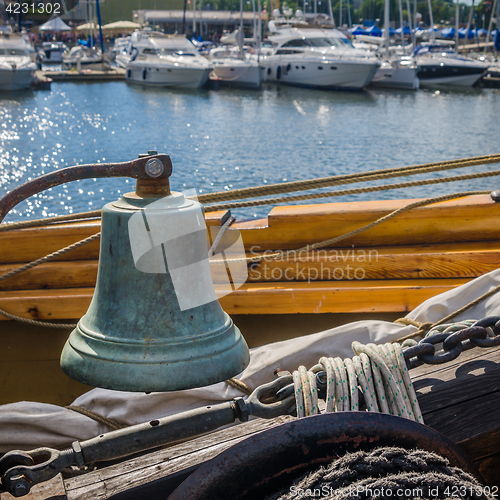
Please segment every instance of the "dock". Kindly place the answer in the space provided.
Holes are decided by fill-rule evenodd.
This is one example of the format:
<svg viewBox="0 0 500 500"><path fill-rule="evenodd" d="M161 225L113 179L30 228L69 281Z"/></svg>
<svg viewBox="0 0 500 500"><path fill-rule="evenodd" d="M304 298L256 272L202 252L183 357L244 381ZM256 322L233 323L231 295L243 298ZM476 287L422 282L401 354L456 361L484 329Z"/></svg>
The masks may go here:
<svg viewBox="0 0 500 500"><path fill-rule="evenodd" d="M52 71L40 70L36 71L36 78L41 81L51 80L55 82L92 82L115 81L120 81L125 79L125 69L121 68L111 68L109 69L99 70L85 69L78 71L74 69L61 71Z"/></svg>

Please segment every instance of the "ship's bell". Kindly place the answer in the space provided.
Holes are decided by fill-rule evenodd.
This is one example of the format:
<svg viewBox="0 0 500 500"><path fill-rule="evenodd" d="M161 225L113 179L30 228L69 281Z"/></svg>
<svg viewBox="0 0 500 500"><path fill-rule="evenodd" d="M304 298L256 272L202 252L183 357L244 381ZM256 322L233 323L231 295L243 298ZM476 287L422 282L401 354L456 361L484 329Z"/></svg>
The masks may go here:
<svg viewBox="0 0 500 500"><path fill-rule="evenodd" d="M67 375L89 385L116 390L149 392L178 390L203 386L231 378L242 371L249 362L249 352L244 338L220 305L213 289L207 253L207 239L202 206L198 202L179 193L170 193L162 167L154 158L145 165L151 180L139 180L136 193L125 194L121 200L108 204L103 208L99 264L96 288L89 308L69 337L61 355L61 367Z"/></svg>

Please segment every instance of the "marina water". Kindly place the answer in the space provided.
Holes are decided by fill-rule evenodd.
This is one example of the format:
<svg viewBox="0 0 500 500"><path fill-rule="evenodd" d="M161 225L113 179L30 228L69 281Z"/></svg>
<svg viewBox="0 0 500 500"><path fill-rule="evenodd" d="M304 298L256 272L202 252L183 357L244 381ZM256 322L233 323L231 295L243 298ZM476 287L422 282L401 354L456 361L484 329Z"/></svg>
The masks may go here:
<svg viewBox="0 0 500 500"><path fill-rule="evenodd" d="M0 197L21 183L56 169L78 164L128 161L149 150L170 154L174 168L171 184L173 190L194 188L201 193L342 174L499 153L500 91L496 89L391 91L369 89L361 92L333 92L269 85L258 91L230 89L191 91L143 88L120 82L86 84L52 83L52 90L0 95ZM6 219L12 221L98 209L134 188L134 181L123 179L90 179L53 188L18 206ZM500 188L500 180L487 178L455 183L334 198L333 201L423 197L468 190ZM264 217L271 208L265 205L235 213L241 218ZM438 177L496 168L480 166L460 171L448 171L425 175Z"/></svg>

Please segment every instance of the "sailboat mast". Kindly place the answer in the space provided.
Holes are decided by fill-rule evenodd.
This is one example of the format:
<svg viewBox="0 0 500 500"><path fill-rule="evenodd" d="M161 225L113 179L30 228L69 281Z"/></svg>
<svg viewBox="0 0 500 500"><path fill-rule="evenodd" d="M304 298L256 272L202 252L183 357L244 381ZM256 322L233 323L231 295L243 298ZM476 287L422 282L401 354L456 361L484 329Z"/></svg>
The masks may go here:
<svg viewBox="0 0 500 500"><path fill-rule="evenodd" d="M411 43L414 49L414 34L412 24L411 8L410 4L410 0L406 0L407 4L408 20L408 24L410 32L411 42Z"/></svg>
<svg viewBox="0 0 500 500"><path fill-rule="evenodd" d="M259 62L260 57L261 43L262 22L261 17L261 0L258 0L258 24L257 45L257 61Z"/></svg>
<svg viewBox="0 0 500 500"><path fill-rule="evenodd" d="M403 25L404 20L403 19L403 11L402 0L399 0L399 8L401 32L401 36L403 51L404 54L406 54L405 47L404 26Z"/></svg>
<svg viewBox="0 0 500 500"><path fill-rule="evenodd" d="M243 25L243 0L240 0L240 21L241 39L242 41L240 47L240 57L242 60L243 56L244 34Z"/></svg>
<svg viewBox="0 0 500 500"><path fill-rule="evenodd" d="M342 0L340 0L339 9L339 28L343 27L342 26Z"/></svg>
<svg viewBox="0 0 500 500"><path fill-rule="evenodd" d="M431 37L431 41L434 42L435 40L434 24L433 17L432 9L431 0L428 0L428 5L430 20Z"/></svg>
<svg viewBox="0 0 500 500"><path fill-rule="evenodd" d="M459 0L456 0L456 4L455 21L455 43L456 49L458 52L459 44Z"/></svg>
<svg viewBox="0 0 500 500"><path fill-rule="evenodd" d="M94 48L93 47L93 19L92 4L92 0L89 0L89 22L90 32L89 30L90 36L90 49Z"/></svg>
<svg viewBox="0 0 500 500"><path fill-rule="evenodd" d="M333 12L331 0L328 0L329 14L331 22L334 27L335 24L333 14Z"/></svg>
<svg viewBox="0 0 500 500"><path fill-rule="evenodd" d="M386 58L390 57L389 56L389 35L390 13L390 0L385 0L384 9L384 22L385 48Z"/></svg>
<svg viewBox="0 0 500 500"><path fill-rule="evenodd" d="M196 24L196 0L193 0L193 37L196 38L196 31L197 33Z"/></svg>

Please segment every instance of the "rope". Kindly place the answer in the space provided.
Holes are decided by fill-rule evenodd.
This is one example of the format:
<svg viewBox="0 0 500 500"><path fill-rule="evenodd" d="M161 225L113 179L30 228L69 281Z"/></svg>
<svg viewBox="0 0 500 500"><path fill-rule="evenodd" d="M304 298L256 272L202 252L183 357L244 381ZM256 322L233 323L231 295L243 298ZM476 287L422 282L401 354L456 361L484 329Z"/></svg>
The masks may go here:
<svg viewBox="0 0 500 500"><path fill-rule="evenodd" d="M252 389L243 382L235 378L232 378L225 381L227 384L239 390L245 394L249 395L253 392Z"/></svg>
<svg viewBox="0 0 500 500"><path fill-rule="evenodd" d="M0 232L25 228L31 227L35 227L44 226L51 223L61 222L68 221L76 221L80 219L95 218L100 217L101 213L101 210L97 210L93 211L85 212L74 214L50 217L43 219L38 219L13 223L8 223L0 224Z"/></svg>
<svg viewBox="0 0 500 500"><path fill-rule="evenodd" d="M397 447L380 447L370 451L359 451L347 454L333 461L327 466L305 473L295 480L289 487L267 497L266 500L289 500L298 498L311 500L320 496L326 500L339 500L348 499L355 500L369 498L406 498L410 499L449 498L453 491L461 492L461 498L487 499L493 500L493 496L483 488L474 477L457 467L450 466L448 459L431 452L419 449L409 450Z"/></svg>
<svg viewBox="0 0 500 500"><path fill-rule="evenodd" d="M77 242L57 251L29 263L19 268L13 270L0 276L0 281L4 280L49 261L56 259L58 257L100 238L101 233L100 232ZM62 329L75 328L77 324L64 324L41 321L26 318L14 315L0 308L0 314L8 318L9 319L36 326L48 327Z"/></svg>
<svg viewBox="0 0 500 500"><path fill-rule="evenodd" d="M65 408L81 414L90 418L95 421L103 424L107 426L113 430L117 430L128 427L127 425L121 424L117 420L107 418L96 412L87 409L80 406L75 406L71 405L69 406L65 406Z"/></svg>
<svg viewBox="0 0 500 500"><path fill-rule="evenodd" d="M315 179L267 185L199 195L198 200L204 204L230 200L264 196L281 193L285 193L360 182L414 175L439 171L500 162L500 154L461 159L388 169L383 169L353 174L338 175ZM81 219L99 217L101 210L93 211L21 222L0 224L0 232L29 227L36 227L56 222L69 221L75 221ZM213 207L208 207L206 211L214 211ZM365 190L360 191L354 190L354 192L370 192ZM444 179L439 182L449 182ZM449 179L461 179L452 177ZM334 194L330 196L340 196Z"/></svg>
<svg viewBox="0 0 500 500"><path fill-rule="evenodd" d="M397 189L459 181L496 176L500 175L500 169L495 171L476 173L443 178L422 180L368 187L316 193L304 195L289 196L250 201L237 202L213 205L204 208L206 212L218 211L228 209L246 208L271 204L277 204L329 197L333 197Z"/></svg>
<svg viewBox="0 0 500 500"><path fill-rule="evenodd" d="M264 259L271 259L287 257L295 254L304 250L308 251L326 247L334 244L351 237L355 236L395 217L401 213L412 209L452 199L481 194L486 194L490 191L470 191L468 192L456 193L422 200L411 203L392 212L362 227L345 234L317 243L293 250L282 251L278 251L272 254L264 254L251 257L236 259L212 261L212 263L220 264L226 262L257 262Z"/></svg>
<svg viewBox="0 0 500 500"><path fill-rule="evenodd" d="M100 232L81 240L77 242L29 263L21 267L17 268L2 275L0 275L0 281L2 281L18 274L27 270L31 269L44 263L55 259L69 252L94 241L100 238L101 233Z"/></svg>
<svg viewBox="0 0 500 500"><path fill-rule="evenodd" d="M401 338L396 341L399 342L407 340L427 333L433 331L435 327L442 325L443 326L452 319L467 310L499 292L500 290L500 284L482 295L455 311L438 321L434 323L423 323L419 326L417 331ZM402 318L394 322L398 322L407 318Z"/></svg>
<svg viewBox="0 0 500 500"><path fill-rule="evenodd" d="M364 345L358 342L353 342L352 346L355 356L347 359L322 357L316 365L308 371L303 365L293 372L293 380L297 414L299 418L320 413L318 403L316 378L315 373L319 371L326 371L326 412L341 411L359 411L360 407L358 393L358 385L363 394L366 410L391 414L424 423L417 398L402 351L401 345L396 343L381 345L370 344Z"/></svg>
<svg viewBox="0 0 500 500"><path fill-rule="evenodd" d="M200 195L197 199L202 203L212 203L218 201L230 200L264 196L274 194L313 189L330 186L338 185L403 176L439 171L500 162L500 154L439 162L429 163L420 165L378 170L353 174L339 175L309 180L297 181L246 188Z"/></svg>
<svg viewBox="0 0 500 500"><path fill-rule="evenodd" d="M224 234L230 226L232 224L233 224L236 219L234 216L230 216L220 229L213 243L208 252L208 256L209 258L213 256Z"/></svg>

